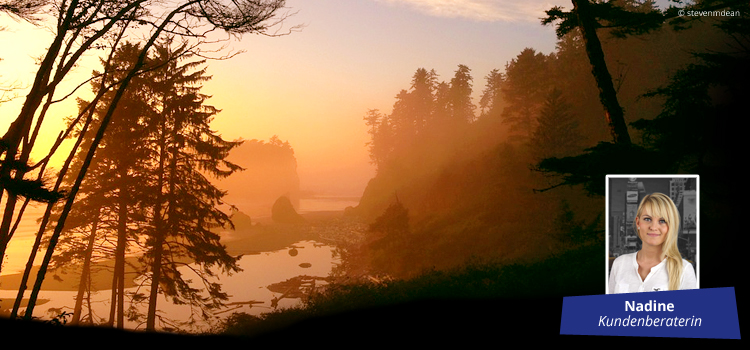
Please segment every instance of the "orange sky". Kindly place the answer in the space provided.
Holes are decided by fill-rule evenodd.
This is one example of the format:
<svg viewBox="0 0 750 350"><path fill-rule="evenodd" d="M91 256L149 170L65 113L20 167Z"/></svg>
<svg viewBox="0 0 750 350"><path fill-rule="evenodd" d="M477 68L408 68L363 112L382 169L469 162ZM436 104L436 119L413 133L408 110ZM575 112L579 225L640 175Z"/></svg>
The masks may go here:
<svg viewBox="0 0 750 350"><path fill-rule="evenodd" d="M274 135L291 144L295 151L302 189L337 195L360 195L375 172L369 161L366 145L368 138L362 118L368 109L375 108L388 113L399 90L409 88L411 76L417 68L435 69L442 80L449 81L458 64L464 64L473 70L475 96L484 88L484 77L493 69L503 69L506 63L528 46L547 54L555 49L554 28L542 26L539 22L544 10L556 4L569 7L569 1L531 1L523 2L487 0L291 0L286 3L295 13L284 26L303 24L305 29L287 36L272 38L253 34L230 42L230 49L245 52L229 60L209 62L208 73L214 78L205 84L203 92L213 96L208 103L222 110L213 123L214 128L226 138L267 139ZM6 15L0 15L0 25L6 29L0 32L0 85L29 86L35 72L34 59L42 54L48 45L50 36L43 27L33 30L31 25L10 20ZM4 132L17 113L23 97L0 105L0 132ZM59 117L73 113L73 99L57 107L52 115L58 119L45 127L56 134L60 129ZM69 89L87 77L97 64L93 57L79 67L76 75L70 77ZM87 94L91 89L87 86L80 90Z"/></svg>

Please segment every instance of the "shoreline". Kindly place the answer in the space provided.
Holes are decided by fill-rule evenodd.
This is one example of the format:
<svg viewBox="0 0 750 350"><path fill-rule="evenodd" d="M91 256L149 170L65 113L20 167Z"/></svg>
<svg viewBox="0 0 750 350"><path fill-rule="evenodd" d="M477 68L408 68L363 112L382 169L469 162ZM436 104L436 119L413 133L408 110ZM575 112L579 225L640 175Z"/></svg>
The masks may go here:
<svg viewBox="0 0 750 350"><path fill-rule="evenodd" d="M276 251L292 247L297 242L308 240L318 240L328 245L335 245L339 240L324 236L331 236L330 231L336 231L336 224L344 220L344 210L333 210L300 213L307 222L298 224L286 224L274 223L270 216L264 217L252 218L250 222L241 220L235 223L235 230L226 230L219 233L222 237L220 241L225 246L228 253L233 256L250 255ZM47 291L77 291L80 272L80 266L76 266L69 269L56 271L50 270L44 280L42 290ZM23 272L0 275L0 291L18 290ZM93 272L92 277L92 291L109 290L112 278L111 273L101 272ZM137 276L137 271L132 265L137 263L137 257L129 257L126 272L134 277L126 279L126 289L137 285L134 280ZM106 270L114 263L110 260L93 263L92 270ZM40 266L34 266L28 283L32 284ZM72 278L60 279L59 276Z"/></svg>

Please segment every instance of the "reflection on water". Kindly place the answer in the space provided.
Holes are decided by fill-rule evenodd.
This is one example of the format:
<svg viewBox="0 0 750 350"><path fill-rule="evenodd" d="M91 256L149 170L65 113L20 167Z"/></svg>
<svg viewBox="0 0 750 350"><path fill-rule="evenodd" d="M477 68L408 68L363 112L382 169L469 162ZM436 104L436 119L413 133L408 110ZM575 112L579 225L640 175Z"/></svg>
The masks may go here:
<svg viewBox="0 0 750 350"><path fill-rule="evenodd" d="M266 302L258 309L270 307L270 300L281 295L268 290L267 286L295 277L302 275L317 277L327 277L333 267L339 260L333 256L333 247L322 245L312 241L304 241L294 244L296 254L288 254L291 249L264 253L256 255L244 255L240 261L242 271L222 281L224 288L232 297L232 301L248 301L253 300ZM290 306L296 304L299 300L289 299L283 299L279 302L279 306Z"/></svg>
<svg viewBox="0 0 750 350"><path fill-rule="evenodd" d="M2 264L2 270L0 273L4 275L23 272L38 229L38 223L35 221L42 216L46 207L40 204L31 204L26 208L24 217L21 221L17 231L9 243L7 248L6 255ZM327 196L321 196L317 197L300 199L300 207L297 212L304 213L309 213L323 211L343 211L346 207L358 205L359 198L351 197ZM36 264L41 262L43 254L37 254ZM268 216L270 216L270 206L269 209Z"/></svg>
<svg viewBox="0 0 750 350"><path fill-rule="evenodd" d="M217 317L225 317L234 312L243 312L255 315L273 310L274 305L280 308L291 307L301 302L297 295L286 290L282 291L277 288L273 288L276 292L269 290L268 286L275 285L302 276L307 276L306 280L315 279L317 284L326 283L313 277L327 277L333 267L339 260L333 256L333 247L310 241L302 241L287 249L253 255L244 255L237 264L244 270L231 276L219 275L217 281L228 295L227 308L217 313ZM39 317L46 318L55 317L64 311L71 312L76 292L68 291L40 291L40 298L51 300L37 308ZM187 306L176 306L162 298L158 301L159 313L177 321L186 321L190 319L191 309ZM107 319L109 314L111 290L102 290L92 294L92 308L96 319ZM0 290L0 299L14 300L16 291L10 290ZM133 329L143 328L143 326L130 321L125 327ZM195 330L207 329L208 324L199 324ZM147 304L138 310L145 313ZM45 315L41 314L41 310L51 310ZM137 288L132 288L127 292L135 292ZM292 249L296 254L289 254ZM187 273L187 267L183 272Z"/></svg>
<svg viewBox="0 0 750 350"><path fill-rule="evenodd" d="M230 296L225 303L228 307L218 313L216 317L225 317L234 312L243 312L255 315L273 310L274 307L284 308L294 306L300 302L299 295L282 287L299 282L303 289L311 283L318 285L326 283L317 277L327 277L338 260L333 255L333 247L313 241L300 241L284 249L256 254L244 254L238 264L243 270L232 275L218 275L216 281L222 285L222 290ZM38 227L36 221L44 212L44 206L34 206L27 209L18 231L9 244L2 270L3 275L22 272L31 248ZM76 291L48 291L42 290L38 298L50 300L36 307L35 316L46 319L55 317L64 312L71 312L75 301ZM301 199L299 213L331 211L341 211L350 206L357 206L358 198L324 197ZM102 290L92 293L91 304L95 320L109 319L111 290ZM177 306L161 297L158 303L160 314L179 321L188 321L191 317L191 309L187 306ZM14 288L4 290L0 289L0 300L13 301L18 291ZM129 321L125 327L132 329L143 329L145 325ZM208 324L202 324L192 331L207 330ZM132 288L128 292L148 293L144 289ZM145 313L148 305L144 304L138 311ZM41 260L42 254L37 254L37 262Z"/></svg>

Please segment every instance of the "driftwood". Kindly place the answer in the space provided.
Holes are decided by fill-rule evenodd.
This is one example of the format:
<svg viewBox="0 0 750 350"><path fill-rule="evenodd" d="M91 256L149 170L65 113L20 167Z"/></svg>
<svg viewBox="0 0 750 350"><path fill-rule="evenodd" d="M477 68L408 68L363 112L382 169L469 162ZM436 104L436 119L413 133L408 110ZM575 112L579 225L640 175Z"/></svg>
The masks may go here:
<svg viewBox="0 0 750 350"><path fill-rule="evenodd" d="M316 286L316 281L327 281L327 278L302 275L294 277L282 282L277 283L267 286L269 290L275 293L281 293L281 296L272 298L271 305L275 309L282 298L305 298L314 292L321 286Z"/></svg>
<svg viewBox="0 0 750 350"><path fill-rule="evenodd" d="M220 311L215 313L216 315L239 309L246 305L248 305L252 308L255 304L262 304L265 302L261 301L257 301L251 300L253 301L238 302L234 302L228 303L226 304L227 308L227 309Z"/></svg>

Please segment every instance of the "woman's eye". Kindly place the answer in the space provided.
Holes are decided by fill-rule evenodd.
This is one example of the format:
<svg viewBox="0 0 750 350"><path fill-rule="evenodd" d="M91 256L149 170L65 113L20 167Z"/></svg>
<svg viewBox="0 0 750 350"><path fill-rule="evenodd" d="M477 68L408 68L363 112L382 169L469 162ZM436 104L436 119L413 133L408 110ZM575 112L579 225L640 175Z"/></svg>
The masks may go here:
<svg viewBox="0 0 750 350"><path fill-rule="evenodd" d="M660 220L661 225L662 224L666 224L666 221L664 220Z"/></svg>

